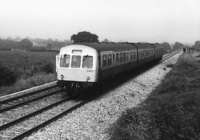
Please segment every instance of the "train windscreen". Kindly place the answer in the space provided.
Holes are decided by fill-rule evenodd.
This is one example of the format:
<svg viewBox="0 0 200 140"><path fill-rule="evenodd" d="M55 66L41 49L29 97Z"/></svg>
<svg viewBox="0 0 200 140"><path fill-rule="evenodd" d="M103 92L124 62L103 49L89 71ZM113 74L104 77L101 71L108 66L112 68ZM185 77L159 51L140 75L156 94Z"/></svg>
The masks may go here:
<svg viewBox="0 0 200 140"><path fill-rule="evenodd" d="M69 67L70 61L70 55L64 54L66 55L61 55L60 60L60 66L63 67Z"/></svg>
<svg viewBox="0 0 200 140"><path fill-rule="evenodd" d="M73 55L72 58L71 67L74 68L80 68L81 62L81 56L79 55Z"/></svg>
<svg viewBox="0 0 200 140"><path fill-rule="evenodd" d="M82 66L83 68L92 69L93 65L93 56L90 56L86 55L88 56L83 56L83 65Z"/></svg>

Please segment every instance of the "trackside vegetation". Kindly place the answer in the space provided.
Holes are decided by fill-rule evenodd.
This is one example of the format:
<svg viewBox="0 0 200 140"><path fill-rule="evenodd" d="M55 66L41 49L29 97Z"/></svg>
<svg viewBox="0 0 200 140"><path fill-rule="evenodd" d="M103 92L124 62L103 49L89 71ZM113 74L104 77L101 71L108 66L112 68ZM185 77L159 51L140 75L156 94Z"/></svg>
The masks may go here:
<svg viewBox="0 0 200 140"><path fill-rule="evenodd" d="M121 117L109 128L108 132L110 136L110 140L174 140L195 140L200 139L200 75L200 53L195 52L191 54L182 54L175 65L168 67L172 67L172 69L167 75L158 88L154 90L145 101L135 108L129 109L122 113Z"/></svg>
<svg viewBox="0 0 200 140"><path fill-rule="evenodd" d="M55 65L55 57L57 53L53 52L35 52L23 51L17 50L19 51L6 51L0 52L0 96L2 96L8 94L26 89L40 85L56 80Z"/></svg>

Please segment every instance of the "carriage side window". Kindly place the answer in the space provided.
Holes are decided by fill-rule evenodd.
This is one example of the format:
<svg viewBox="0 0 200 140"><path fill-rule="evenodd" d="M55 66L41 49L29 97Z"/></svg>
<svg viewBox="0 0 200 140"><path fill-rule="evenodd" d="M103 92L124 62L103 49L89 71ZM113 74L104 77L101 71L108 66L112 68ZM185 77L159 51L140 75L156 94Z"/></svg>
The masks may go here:
<svg viewBox="0 0 200 140"><path fill-rule="evenodd" d="M119 59L120 61L119 57L119 53L117 53L116 56L116 63L119 63Z"/></svg>
<svg viewBox="0 0 200 140"><path fill-rule="evenodd" d="M155 53L158 54L158 49L157 50L156 48Z"/></svg>
<svg viewBox="0 0 200 140"><path fill-rule="evenodd" d="M127 52L127 60L131 60L129 59L130 55L130 52Z"/></svg>
<svg viewBox="0 0 200 140"><path fill-rule="evenodd" d="M140 52L139 55L140 53L140 58L142 58L142 51L140 51Z"/></svg>
<svg viewBox="0 0 200 140"><path fill-rule="evenodd" d="M85 55L87 56L83 56L83 62L82 66L83 68L92 69L93 65L93 56L91 56Z"/></svg>
<svg viewBox="0 0 200 140"><path fill-rule="evenodd" d="M115 54L113 54L113 65L115 62Z"/></svg>
<svg viewBox="0 0 200 140"><path fill-rule="evenodd" d="M126 52L124 52L123 59L123 61L126 61Z"/></svg>
<svg viewBox="0 0 200 140"><path fill-rule="evenodd" d="M128 52L125 52L125 61L129 60L128 59Z"/></svg>
<svg viewBox="0 0 200 140"><path fill-rule="evenodd" d="M108 65L111 65L112 63L112 58L110 53L108 56Z"/></svg>
<svg viewBox="0 0 200 140"><path fill-rule="evenodd" d="M107 64L107 55L103 55L103 66L106 66Z"/></svg>
<svg viewBox="0 0 200 140"><path fill-rule="evenodd" d="M132 56L133 54L132 59L136 59L136 52L134 52L133 51Z"/></svg>
<svg viewBox="0 0 200 140"><path fill-rule="evenodd" d="M123 53L120 53L120 62L123 62Z"/></svg>
<svg viewBox="0 0 200 140"><path fill-rule="evenodd" d="M70 55L64 54L66 55L61 55L60 62L60 66L63 67L69 67L70 59Z"/></svg>
<svg viewBox="0 0 200 140"><path fill-rule="evenodd" d="M149 50L147 50L146 54L147 52L147 56L149 56Z"/></svg>
<svg viewBox="0 0 200 140"><path fill-rule="evenodd" d="M72 58L71 67L74 68L80 68L81 62L81 56L79 55L73 55Z"/></svg>
<svg viewBox="0 0 200 140"><path fill-rule="evenodd" d="M130 52L130 60L134 59L133 58L133 52Z"/></svg>
<svg viewBox="0 0 200 140"><path fill-rule="evenodd" d="M152 50L152 56L154 54L154 50Z"/></svg>

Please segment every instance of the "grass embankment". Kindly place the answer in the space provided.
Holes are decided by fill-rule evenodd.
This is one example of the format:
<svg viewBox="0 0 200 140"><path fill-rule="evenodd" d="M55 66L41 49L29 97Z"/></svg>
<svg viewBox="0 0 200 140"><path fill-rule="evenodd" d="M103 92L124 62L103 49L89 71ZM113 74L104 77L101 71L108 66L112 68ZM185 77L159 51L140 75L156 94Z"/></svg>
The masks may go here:
<svg viewBox="0 0 200 140"><path fill-rule="evenodd" d="M188 54L184 54L179 57L178 62L174 65L172 70L166 76L159 87L151 93L149 97L142 103L138 106L134 108L125 111L119 119L110 127L109 132L112 140L126 139L127 140L178 140L176 139L185 140L195 140L200 139L200 54L194 53L189 55Z"/></svg>
<svg viewBox="0 0 200 140"><path fill-rule="evenodd" d="M58 53L51 52L53 53L41 52L11 51L3 51L5 52L0 52L0 96L8 94L26 89L39 85L47 83L56 80L55 67L55 55Z"/></svg>

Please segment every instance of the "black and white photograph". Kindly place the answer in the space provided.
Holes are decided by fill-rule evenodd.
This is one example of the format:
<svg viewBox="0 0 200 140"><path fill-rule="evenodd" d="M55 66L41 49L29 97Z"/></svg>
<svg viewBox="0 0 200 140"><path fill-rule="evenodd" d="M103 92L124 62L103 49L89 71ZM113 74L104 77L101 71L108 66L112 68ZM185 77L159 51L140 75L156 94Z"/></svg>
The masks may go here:
<svg viewBox="0 0 200 140"><path fill-rule="evenodd" d="M200 0L2 0L0 11L0 140L200 140L200 12Z"/></svg>

